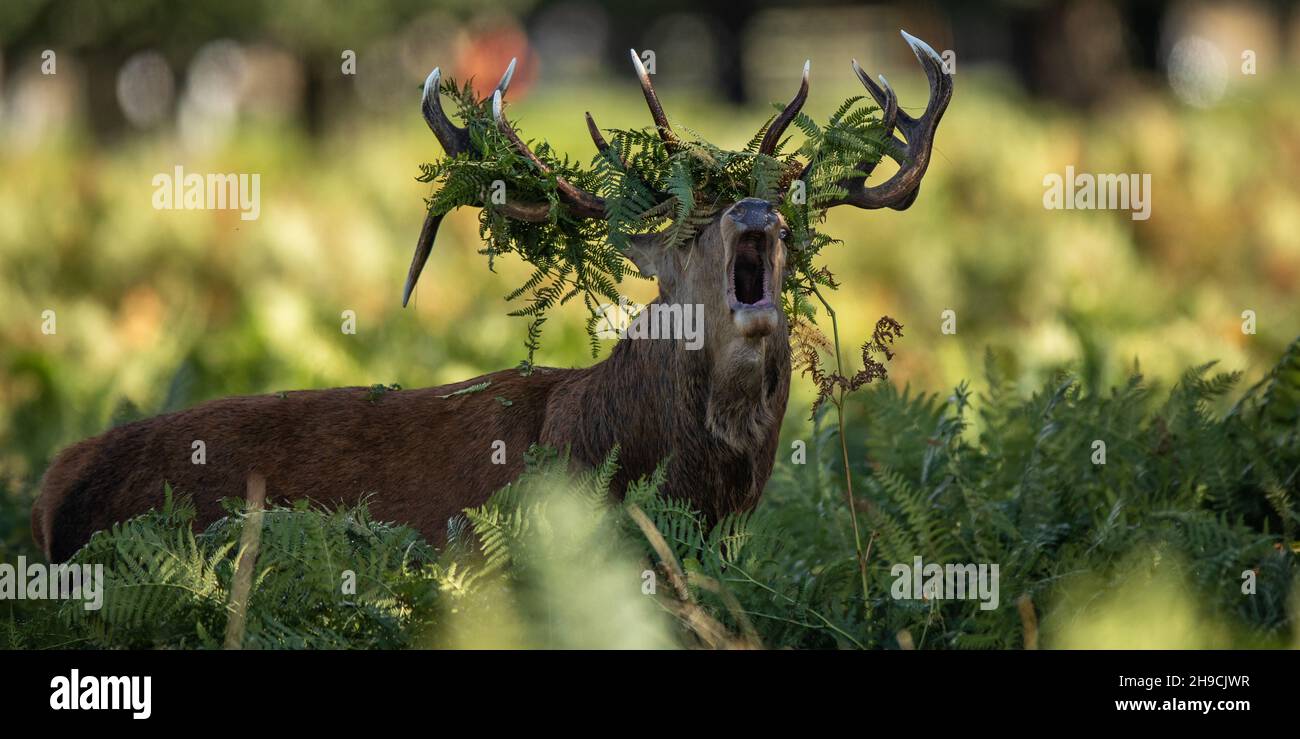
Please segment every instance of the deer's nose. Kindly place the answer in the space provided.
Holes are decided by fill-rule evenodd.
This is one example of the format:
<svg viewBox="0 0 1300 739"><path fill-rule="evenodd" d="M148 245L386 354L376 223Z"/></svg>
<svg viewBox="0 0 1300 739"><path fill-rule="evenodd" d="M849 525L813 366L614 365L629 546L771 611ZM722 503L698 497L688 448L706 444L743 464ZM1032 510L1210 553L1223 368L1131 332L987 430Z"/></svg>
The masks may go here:
<svg viewBox="0 0 1300 739"><path fill-rule="evenodd" d="M737 202L730 210L729 217L739 225L746 229L765 229L772 224L775 218L773 205L767 201L756 198L746 198Z"/></svg>

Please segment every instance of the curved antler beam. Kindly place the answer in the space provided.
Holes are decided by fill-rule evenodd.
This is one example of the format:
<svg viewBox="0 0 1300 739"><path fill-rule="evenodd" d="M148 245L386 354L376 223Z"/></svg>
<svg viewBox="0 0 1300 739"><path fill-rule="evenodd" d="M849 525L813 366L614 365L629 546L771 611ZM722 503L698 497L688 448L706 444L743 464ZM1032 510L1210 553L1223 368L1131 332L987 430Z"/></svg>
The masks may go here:
<svg viewBox="0 0 1300 739"><path fill-rule="evenodd" d="M471 151L471 142L468 130L452 123L443 110L440 99L441 72L439 67L435 67L428 76L424 84L421 105L422 114L430 128L448 154L452 156ZM498 93L504 94L513 78L518 59L512 59L494 91L494 95Z"/></svg>
<svg viewBox="0 0 1300 739"><path fill-rule="evenodd" d="M439 92L441 81L440 67L435 67L428 76L424 84L421 105L421 109L424 119L448 155L453 156L470 151L471 143L467 129L453 124L442 109Z"/></svg>
<svg viewBox="0 0 1300 739"><path fill-rule="evenodd" d="M762 140L758 152L772 157L785 131L798 114L807 99L809 88L810 60L806 60L803 70L801 85L795 96L769 126Z"/></svg>
<svg viewBox="0 0 1300 739"><path fill-rule="evenodd" d="M918 59L928 79L930 94L925 111L916 119L899 109L896 96L882 75L880 87L876 86L854 60L853 67L856 75L882 109L882 120L891 148L886 154L900 163L900 169L886 181L873 187L865 187L865 180L874 167L874 163L862 162L858 168L864 175L846 180L841 183L849 193L846 197L830 203L826 207L844 204L867 209L889 208L903 210L911 206L919 192L919 186L928 166L932 152L934 136L941 118L951 99L953 88L951 76L944 72L942 59L929 45L904 31L900 32ZM895 128L906 140L905 144L893 135Z"/></svg>

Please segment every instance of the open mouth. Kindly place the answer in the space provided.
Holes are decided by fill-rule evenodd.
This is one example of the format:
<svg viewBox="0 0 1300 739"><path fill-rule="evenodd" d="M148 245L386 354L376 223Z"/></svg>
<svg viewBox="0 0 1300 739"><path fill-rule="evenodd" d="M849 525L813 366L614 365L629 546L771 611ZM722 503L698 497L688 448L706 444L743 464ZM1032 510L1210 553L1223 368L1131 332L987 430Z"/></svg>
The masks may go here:
<svg viewBox="0 0 1300 739"><path fill-rule="evenodd" d="M733 308L760 308L771 307L773 303L770 296L771 289L767 234L762 231L748 231L740 235L735 246L731 272L731 296L733 300Z"/></svg>

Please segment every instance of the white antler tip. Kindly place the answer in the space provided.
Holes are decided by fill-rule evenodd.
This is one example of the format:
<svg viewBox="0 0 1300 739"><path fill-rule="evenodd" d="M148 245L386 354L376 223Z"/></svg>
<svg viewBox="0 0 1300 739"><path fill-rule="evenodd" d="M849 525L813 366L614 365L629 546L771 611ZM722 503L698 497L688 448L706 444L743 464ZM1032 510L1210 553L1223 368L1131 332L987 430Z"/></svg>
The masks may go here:
<svg viewBox="0 0 1300 739"><path fill-rule="evenodd" d="M494 120L500 123L502 116L502 96L500 90L496 90L493 95L493 103L492 107Z"/></svg>
<svg viewBox="0 0 1300 739"><path fill-rule="evenodd" d="M508 89L516 69L517 58L512 58L497 87L501 91L503 92Z"/></svg>
<svg viewBox="0 0 1300 739"><path fill-rule="evenodd" d="M937 61L942 62L940 55L929 45L921 39L910 34L904 30L900 29L900 33L919 58L923 54L928 56Z"/></svg>
<svg viewBox="0 0 1300 739"><path fill-rule="evenodd" d="M640 57L634 49L631 49L631 58L637 73L642 79L646 79L648 76L646 69Z"/></svg>

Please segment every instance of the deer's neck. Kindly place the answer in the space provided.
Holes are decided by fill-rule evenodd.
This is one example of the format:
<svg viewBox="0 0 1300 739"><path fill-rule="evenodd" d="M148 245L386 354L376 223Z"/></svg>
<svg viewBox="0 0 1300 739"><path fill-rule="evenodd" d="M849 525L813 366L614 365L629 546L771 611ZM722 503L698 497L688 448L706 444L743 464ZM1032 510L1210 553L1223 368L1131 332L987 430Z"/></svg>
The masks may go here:
<svg viewBox="0 0 1300 739"><path fill-rule="evenodd" d="M552 411L571 415L564 433L548 435L547 443L571 447L577 459L592 464L600 462L613 446L619 446L621 484L652 472L657 464L669 459L668 495L691 500L710 517L753 506L770 473L789 390L790 360L788 337L779 333L768 338L752 351L689 350L682 340L622 340L606 360L590 368L552 407Z"/></svg>
<svg viewBox="0 0 1300 739"><path fill-rule="evenodd" d="M681 430L710 436L712 442L743 452L759 446L773 425L779 426L785 409L790 372L788 338L774 336L752 348L712 352L708 346L695 350L686 349L684 342L676 340L622 340L607 360L593 369L592 377L598 389L612 385L621 377L620 391L605 394L606 407L628 418L659 419L655 429L670 436Z"/></svg>

